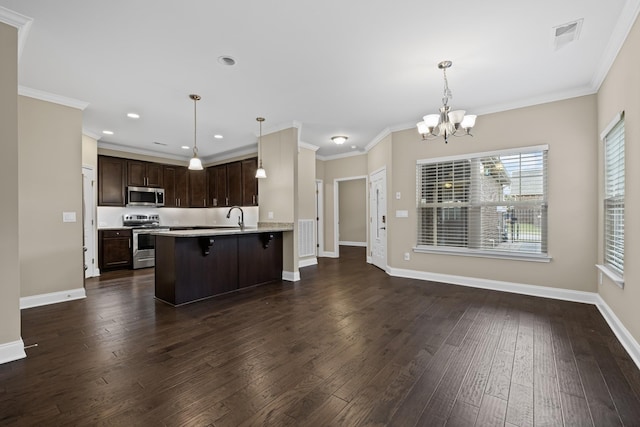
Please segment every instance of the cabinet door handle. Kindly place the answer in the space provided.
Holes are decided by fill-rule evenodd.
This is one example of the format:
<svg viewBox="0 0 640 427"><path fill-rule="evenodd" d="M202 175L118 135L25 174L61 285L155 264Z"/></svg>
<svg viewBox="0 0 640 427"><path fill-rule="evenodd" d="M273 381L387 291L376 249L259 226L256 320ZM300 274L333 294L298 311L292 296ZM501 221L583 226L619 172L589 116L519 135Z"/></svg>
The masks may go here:
<svg viewBox="0 0 640 427"><path fill-rule="evenodd" d="M253 202L254 206L256 203L256 196L254 195L252 196Z"/></svg>
<svg viewBox="0 0 640 427"><path fill-rule="evenodd" d="M226 204L227 205L229 205L229 200L228 195L226 198L225 196Z"/></svg>
<svg viewBox="0 0 640 427"><path fill-rule="evenodd" d="M129 238L128 240L129 250L131 247L131 238Z"/></svg>
<svg viewBox="0 0 640 427"><path fill-rule="evenodd" d="M206 199L207 198L203 199L203 207L206 207Z"/></svg>

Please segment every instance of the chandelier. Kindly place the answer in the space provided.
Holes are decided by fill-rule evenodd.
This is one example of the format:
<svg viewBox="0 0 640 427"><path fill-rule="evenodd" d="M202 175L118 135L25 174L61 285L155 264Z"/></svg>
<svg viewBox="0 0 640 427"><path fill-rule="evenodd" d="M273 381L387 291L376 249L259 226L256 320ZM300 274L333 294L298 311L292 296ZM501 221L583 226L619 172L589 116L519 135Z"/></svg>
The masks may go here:
<svg viewBox="0 0 640 427"><path fill-rule="evenodd" d="M423 116L423 121L417 123L418 132L422 135L422 140L429 140L441 136L444 138L446 144L450 136L464 136L471 135L470 131L475 124L477 115L465 115L465 110L458 110L450 111L449 101L452 97L452 93L448 86L446 70L452 66L452 61L443 61L438 64L438 68L443 70L444 82L444 91L442 101L443 105L440 109L438 114L431 114Z"/></svg>

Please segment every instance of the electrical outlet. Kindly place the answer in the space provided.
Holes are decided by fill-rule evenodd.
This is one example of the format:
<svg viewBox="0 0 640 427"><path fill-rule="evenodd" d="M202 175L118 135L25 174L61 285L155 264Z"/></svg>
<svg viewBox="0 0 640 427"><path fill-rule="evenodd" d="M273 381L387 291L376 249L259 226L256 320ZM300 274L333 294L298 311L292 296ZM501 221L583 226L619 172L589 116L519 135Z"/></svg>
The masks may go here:
<svg viewBox="0 0 640 427"><path fill-rule="evenodd" d="M274 213L271 211L269 211L268 214L268 219L273 219L274 217Z"/></svg>
<svg viewBox="0 0 640 427"><path fill-rule="evenodd" d="M410 254L411 253L408 252L404 253L404 259L405 261L409 261L410 259Z"/></svg>

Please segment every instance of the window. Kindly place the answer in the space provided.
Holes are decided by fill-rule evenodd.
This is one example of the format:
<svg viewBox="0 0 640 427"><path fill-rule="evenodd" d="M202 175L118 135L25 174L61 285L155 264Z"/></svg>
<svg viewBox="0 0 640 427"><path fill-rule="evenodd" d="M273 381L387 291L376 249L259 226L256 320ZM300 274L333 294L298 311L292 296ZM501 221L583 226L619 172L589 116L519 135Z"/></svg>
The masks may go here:
<svg viewBox="0 0 640 427"><path fill-rule="evenodd" d="M617 122L604 138L604 234L604 266L622 278L624 271L624 221L625 199L625 167L624 120L621 115Z"/></svg>
<svg viewBox="0 0 640 427"><path fill-rule="evenodd" d="M546 258L547 252L547 145L519 149L417 161L417 206L418 226L416 251L457 253L467 255L502 256L507 257Z"/></svg>

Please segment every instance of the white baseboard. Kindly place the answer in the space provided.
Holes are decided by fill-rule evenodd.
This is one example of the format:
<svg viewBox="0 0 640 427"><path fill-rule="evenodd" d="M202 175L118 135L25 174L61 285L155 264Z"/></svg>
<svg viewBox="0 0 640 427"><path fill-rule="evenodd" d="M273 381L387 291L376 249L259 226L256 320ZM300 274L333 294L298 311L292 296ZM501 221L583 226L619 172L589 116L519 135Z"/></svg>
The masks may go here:
<svg viewBox="0 0 640 427"><path fill-rule="evenodd" d="M23 297L20 298L20 309L24 309L36 307L51 304L74 300L86 298L86 293L84 288L78 288L69 290Z"/></svg>
<svg viewBox="0 0 640 427"><path fill-rule="evenodd" d="M282 273L282 280L287 281L293 282L300 281L300 275L299 271L294 272L284 271Z"/></svg>
<svg viewBox="0 0 640 427"><path fill-rule="evenodd" d="M338 258L338 257L335 252L331 252L323 251L325 252L321 252L320 257L334 258Z"/></svg>
<svg viewBox="0 0 640 427"><path fill-rule="evenodd" d="M372 258L371 256L367 256L366 258L366 262L369 264L372 264Z"/></svg>
<svg viewBox="0 0 640 427"><path fill-rule="evenodd" d="M365 242L345 241L339 241L339 245L344 246L367 247L367 243L365 240Z"/></svg>
<svg viewBox="0 0 640 427"><path fill-rule="evenodd" d="M6 363L21 359L26 357L26 354L24 350L24 343L22 339L19 340L2 344L0 344L0 364Z"/></svg>
<svg viewBox="0 0 640 427"><path fill-rule="evenodd" d="M602 298L599 294L597 297L598 301L596 305L601 314L609 325L620 342L637 366L640 368L640 345L634 338L628 330Z"/></svg>
<svg viewBox="0 0 640 427"><path fill-rule="evenodd" d="M311 258L305 259L302 260L299 260L299 268L316 265L318 264L317 258L315 257Z"/></svg>
<svg viewBox="0 0 640 427"><path fill-rule="evenodd" d="M582 303L596 304L598 300L598 294L593 292L586 292L533 285L476 278L411 270L402 269L387 267L387 272L392 276L439 282L472 287L495 290L513 293L549 298Z"/></svg>
<svg viewBox="0 0 640 427"><path fill-rule="evenodd" d="M387 267L387 273L392 276L424 280L487 289L534 296L595 305L629 355L636 365L640 368L640 345L598 293L555 288L533 285L499 281L427 272Z"/></svg>

